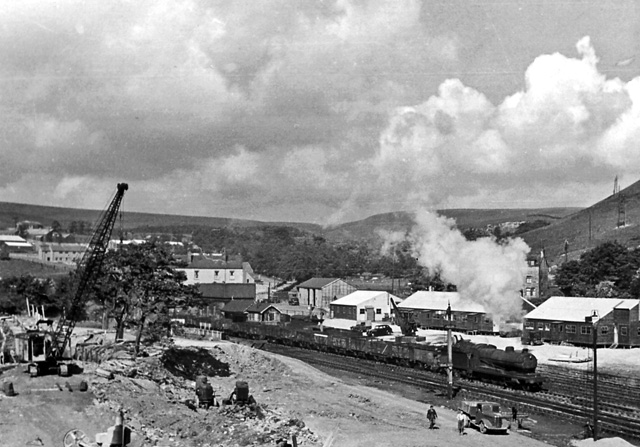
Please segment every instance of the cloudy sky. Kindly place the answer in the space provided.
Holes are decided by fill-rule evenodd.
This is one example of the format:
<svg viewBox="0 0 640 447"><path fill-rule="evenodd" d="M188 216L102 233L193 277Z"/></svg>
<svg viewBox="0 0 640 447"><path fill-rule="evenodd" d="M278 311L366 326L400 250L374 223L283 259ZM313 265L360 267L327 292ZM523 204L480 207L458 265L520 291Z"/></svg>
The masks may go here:
<svg viewBox="0 0 640 447"><path fill-rule="evenodd" d="M301 221L327 224L358 219L377 213L421 208L586 206L611 194L616 174L624 187L640 179L640 7L634 0L555 0L331 1L250 0L0 1L0 201L104 209L118 182L130 183L123 207L130 211L244 218L271 221Z"/></svg>

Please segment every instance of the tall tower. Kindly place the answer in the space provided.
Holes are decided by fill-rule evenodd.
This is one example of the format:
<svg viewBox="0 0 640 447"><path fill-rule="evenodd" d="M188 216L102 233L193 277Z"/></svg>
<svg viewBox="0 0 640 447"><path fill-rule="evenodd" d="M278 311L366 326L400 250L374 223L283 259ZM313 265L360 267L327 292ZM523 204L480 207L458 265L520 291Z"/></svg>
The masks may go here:
<svg viewBox="0 0 640 447"><path fill-rule="evenodd" d="M614 194L617 198L618 204L618 216L617 223L616 227L618 228L626 226L626 210L625 199L624 195L620 191L620 185L618 181L618 177L616 175L614 182Z"/></svg>

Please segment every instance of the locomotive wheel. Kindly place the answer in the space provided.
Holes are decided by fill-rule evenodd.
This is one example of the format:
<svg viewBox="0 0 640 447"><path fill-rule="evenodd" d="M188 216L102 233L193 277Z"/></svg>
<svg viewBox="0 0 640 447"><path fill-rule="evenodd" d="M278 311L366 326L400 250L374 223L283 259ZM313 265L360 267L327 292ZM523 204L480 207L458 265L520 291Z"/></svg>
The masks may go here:
<svg viewBox="0 0 640 447"><path fill-rule="evenodd" d="M479 429L482 434L486 434L487 430L487 428L483 421L480 421L479 425Z"/></svg>
<svg viewBox="0 0 640 447"><path fill-rule="evenodd" d="M89 445L90 441L86 434L82 431L78 429L72 429L66 433L63 439L63 447L83 447Z"/></svg>

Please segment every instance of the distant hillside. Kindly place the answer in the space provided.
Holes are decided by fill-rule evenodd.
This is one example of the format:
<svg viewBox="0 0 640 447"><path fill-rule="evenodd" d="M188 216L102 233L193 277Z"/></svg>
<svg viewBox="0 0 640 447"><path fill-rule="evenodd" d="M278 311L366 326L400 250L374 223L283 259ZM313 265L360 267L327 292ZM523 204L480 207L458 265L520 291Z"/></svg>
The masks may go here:
<svg viewBox="0 0 640 447"><path fill-rule="evenodd" d="M321 232L321 227L315 224L299 223L278 223L226 218L190 216L184 216L169 214L160 214L129 212L125 209L123 213L122 225L124 229L147 227L190 226L221 227L247 227L267 225L285 225L312 232ZM0 229L16 226L14 222L28 220L40 222L45 226L50 226L53 221L58 221L63 228L68 228L72 221L85 221L93 224L97 221L102 211L70 208L56 207L0 202ZM121 225L119 219L117 226Z"/></svg>
<svg viewBox="0 0 640 447"><path fill-rule="evenodd" d="M619 193L624 197L626 220L626 227L617 228L618 218L619 195L612 195L588 208L579 211L546 227L534 230L522 235L523 239L535 250L544 247L548 257L553 262L558 262L564 252L564 242L568 241L568 259L575 259L583 252L604 242L616 240L625 246L640 246L640 180Z"/></svg>
<svg viewBox="0 0 640 447"><path fill-rule="evenodd" d="M457 228L463 231L471 227L483 228L491 224L498 224L506 222L513 222L543 220L550 222L560 220L573 213L577 212L580 208L543 208L541 209L463 209L437 210L438 214L455 219ZM333 240L344 239L358 239L373 240L378 238L377 234L378 230L407 232L414 224L413 213L405 212L395 212L375 215L363 220L342 224L325 230L326 237Z"/></svg>
<svg viewBox="0 0 640 447"><path fill-rule="evenodd" d="M325 237L330 241L359 240L374 242L379 241L378 230L397 231L405 232L411 229L413 222L413 214L408 212L397 212L374 215L362 220L325 228L312 223L268 222L227 218L129 212L125 209L122 221L123 228L129 230L150 227L254 227L268 225L279 225L292 227ZM532 248L546 247L550 254L559 252L565 239L570 241L571 251L586 246L588 239L588 212L577 208L543 208L539 209L462 209L440 210L439 214L455 219L458 228L464 230L471 227L483 228L490 224L509 222L544 220L552 222L551 226L522 235ZM49 226L57 220L63 228L68 228L72 221L82 221L95 223L102 211L0 202L0 228L13 228L16 221L31 220ZM591 208L593 215L593 241L625 238L630 240L637 236L635 226L620 230L614 229L617 218L617 200L608 198ZM622 192L627 196L627 222L636 222L640 220L640 207L638 207L640 183ZM115 225L120 226L120 221Z"/></svg>

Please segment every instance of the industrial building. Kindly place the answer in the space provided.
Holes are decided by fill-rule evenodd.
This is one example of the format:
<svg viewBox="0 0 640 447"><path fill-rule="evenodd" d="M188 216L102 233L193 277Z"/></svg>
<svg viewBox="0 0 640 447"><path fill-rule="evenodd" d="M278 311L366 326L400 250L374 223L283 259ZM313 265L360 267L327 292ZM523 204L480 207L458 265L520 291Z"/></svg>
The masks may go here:
<svg viewBox="0 0 640 447"><path fill-rule="evenodd" d="M497 333L499 330L491 319L482 305L463 299L458 292L417 291L398 305L399 310L411 318L420 328L429 329L444 329L447 324L447 307L451 307L453 329L460 332L471 333Z"/></svg>
<svg viewBox="0 0 640 447"><path fill-rule="evenodd" d="M570 343L576 345L589 346L593 344L593 330L594 324L590 320L593 315L597 315L597 346L614 347L627 347L640 346L639 300L635 299L577 297L553 296L547 300L535 309L524 316L523 340L538 338L544 342L553 343Z"/></svg>
<svg viewBox="0 0 640 447"><path fill-rule="evenodd" d="M312 278L303 282L296 287L298 294L298 299L299 305L304 306L319 307L329 310L329 306L331 302L341 298L357 290L355 287L340 279L336 278Z"/></svg>

